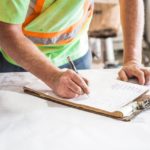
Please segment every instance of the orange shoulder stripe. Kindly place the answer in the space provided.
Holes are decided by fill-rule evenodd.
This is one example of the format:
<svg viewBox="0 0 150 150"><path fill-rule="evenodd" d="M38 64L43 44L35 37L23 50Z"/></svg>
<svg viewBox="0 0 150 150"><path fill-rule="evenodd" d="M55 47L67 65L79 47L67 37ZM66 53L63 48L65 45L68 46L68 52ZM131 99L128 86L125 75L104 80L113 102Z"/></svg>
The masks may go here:
<svg viewBox="0 0 150 150"><path fill-rule="evenodd" d="M63 34L72 32L77 26L81 24L83 18L82 17L79 21L68 28L58 32L46 33L42 33L38 32L28 31L23 28L23 31L26 36L30 36L40 38L51 38L59 36ZM90 4L91 3L87 0L86 1L84 7L84 13L83 15L84 17L89 8ZM30 21L32 21L32 15L31 16L30 20L31 19Z"/></svg>
<svg viewBox="0 0 150 150"><path fill-rule="evenodd" d="M45 0L37 0L35 5L33 13L29 16L28 16L23 24L23 28L24 27L37 17L41 12L44 4Z"/></svg>

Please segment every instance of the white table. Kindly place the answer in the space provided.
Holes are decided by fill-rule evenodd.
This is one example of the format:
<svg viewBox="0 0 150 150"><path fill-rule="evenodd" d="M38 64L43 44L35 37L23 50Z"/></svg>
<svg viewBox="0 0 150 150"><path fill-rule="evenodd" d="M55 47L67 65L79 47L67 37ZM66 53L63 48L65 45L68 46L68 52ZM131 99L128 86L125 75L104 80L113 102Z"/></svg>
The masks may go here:
<svg viewBox="0 0 150 150"><path fill-rule="evenodd" d="M23 93L22 86L29 84L31 80L35 80L31 74L27 73L7 73L5 74L0 74L0 150L111 150L150 150L150 111L146 111L130 122L125 122L114 120L109 118L75 109L67 107L43 100ZM117 70L108 70L113 78L117 76Z"/></svg>

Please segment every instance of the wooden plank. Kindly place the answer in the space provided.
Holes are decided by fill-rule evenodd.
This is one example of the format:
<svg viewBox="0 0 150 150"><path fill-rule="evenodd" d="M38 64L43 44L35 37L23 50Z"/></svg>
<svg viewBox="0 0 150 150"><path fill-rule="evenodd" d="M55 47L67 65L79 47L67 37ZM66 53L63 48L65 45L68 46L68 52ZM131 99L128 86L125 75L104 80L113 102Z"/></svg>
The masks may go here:
<svg viewBox="0 0 150 150"><path fill-rule="evenodd" d="M119 30L120 22L120 9L118 4L109 4L95 3L94 13L92 21L90 27L89 32L89 36L94 37L106 38L107 37L113 37L117 36L118 30Z"/></svg>

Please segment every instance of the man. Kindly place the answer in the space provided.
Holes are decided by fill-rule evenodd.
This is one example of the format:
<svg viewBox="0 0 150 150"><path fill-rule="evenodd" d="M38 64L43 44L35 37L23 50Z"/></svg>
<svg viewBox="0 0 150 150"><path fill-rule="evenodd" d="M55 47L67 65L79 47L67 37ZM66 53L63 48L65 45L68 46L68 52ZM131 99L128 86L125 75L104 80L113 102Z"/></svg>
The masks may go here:
<svg viewBox="0 0 150 150"><path fill-rule="evenodd" d="M84 93L89 93L89 89L87 85L87 80L82 77L71 70L63 71L60 68L68 67L66 57L69 56L74 60L75 64L78 69L86 69L90 68L91 56L87 45L87 30L91 19L93 8L93 0L59 0L61 1L53 0L18 0L6 2L6 0L0 2L0 35L1 59L4 63L1 65L2 71L6 71L10 66L16 69L15 65L19 65L36 76L53 89L55 93L62 97L71 98L76 97ZM124 57L124 66L119 73L121 80L128 80L128 78L134 76L138 78L140 84L144 84L149 82L150 72L146 69L141 67L141 45L143 29L143 17L144 19L143 10L143 2L140 0L134 0L130 1L124 0L120 0L123 27L124 31L125 54ZM6 64L5 60L6 60L10 63ZM4 66L8 65L8 67Z"/></svg>

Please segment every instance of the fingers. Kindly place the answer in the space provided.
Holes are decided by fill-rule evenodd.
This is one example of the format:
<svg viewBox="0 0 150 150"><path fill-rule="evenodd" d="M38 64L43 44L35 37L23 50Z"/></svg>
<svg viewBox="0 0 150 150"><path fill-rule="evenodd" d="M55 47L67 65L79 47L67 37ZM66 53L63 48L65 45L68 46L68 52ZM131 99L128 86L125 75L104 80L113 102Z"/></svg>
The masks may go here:
<svg viewBox="0 0 150 150"><path fill-rule="evenodd" d="M150 84L150 70L148 69L144 69L146 68L142 69L140 69L144 72L145 80L145 84L148 84L146 85Z"/></svg>
<svg viewBox="0 0 150 150"><path fill-rule="evenodd" d="M119 74L119 76L120 80L124 81L128 81L128 78L124 70L120 70L118 74Z"/></svg>
<svg viewBox="0 0 150 150"><path fill-rule="evenodd" d="M67 88L66 89L60 92L53 91L58 95L58 96L69 99L74 98L79 96L79 95L71 90L72 89Z"/></svg>
<svg viewBox="0 0 150 150"><path fill-rule="evenodd" d="M82 89L76 84L71 80L69 80L68 83L68 85L67 85L69 89L70 89L75 93L79 95L82 95L83 93Z"/></svg>
<svg viewBox="0 0 150 150"><path fill-rule="evenodd" d="M84 78L80 77L80 75L71 70L66 70L68 71L64 71L61 75L56 76L55 80L53 80L53 84L52 88L56 94L62 97L69 98L78 97L76 96L83 95L84 93L88 94L89 93L89 89L87 84L88 82L88 80Z"/></svg>
<svg viewBox="0 0 150 150"><path fill-rule="evenodd" d="M139 84L143 85L145 84L149 84L150 82L150 70L149 70L146 68L141 68L137 66L133 66L133 65L131 66L126 66L121 69L118 74L119 74L119 78L124 81L126 81L130 78L132 77L136 77L138 80Z"/></svg>
<svg viewBox="0 0 150 150"><path fill-rule="evenodd" d="M74 98L80 96L78 94L74 92L70 89L68 88L65 92L63 96L61 97L68 98Z"/></svg>
<svg viewBox="0 0 150 150"><path fill-rule="evenodd" d="M145 76L143 71L138 68L139 69L134 69L132 72L133 76L137 77L138 81L140 82L138 83L144 85L145 83Z"/></svg>
<svg viewBox="0 0 150 150"><path fill-rule="evenodd" d="M82 77L82 78L85 82L88 86L89 84L89 82L86 78Z"/></svg>
<svg viewBox="0 0 150 150"><path fill-rule="evenodd" d="M89 94L89 88L86 82L88 81L86 79L86 81L78 75L76 74L74 74L72 79L80 88L81 86L81 90L82 89L84 93Z"/></svg>

